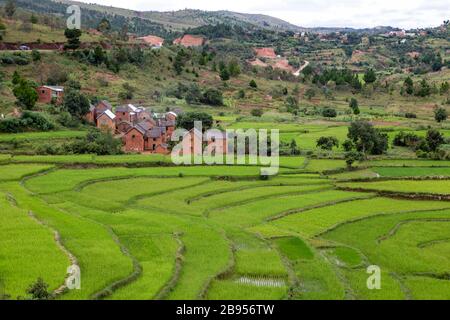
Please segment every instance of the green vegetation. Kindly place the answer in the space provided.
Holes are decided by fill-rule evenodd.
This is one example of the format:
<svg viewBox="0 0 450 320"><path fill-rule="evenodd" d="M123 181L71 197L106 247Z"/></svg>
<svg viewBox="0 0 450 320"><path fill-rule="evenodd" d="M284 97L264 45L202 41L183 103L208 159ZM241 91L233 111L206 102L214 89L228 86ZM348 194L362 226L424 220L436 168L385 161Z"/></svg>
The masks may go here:
<svg viewBox="0 0 450 320"><path fill-rule="evenodd" d="M0 128L0 299L177 299L450 299L449 273L450 269L450 198L449 53L449 25L416 30L402 40L384 36L392 27L348 31L311 29L302 36L297 27L268 16L186 10L167 13L133 11L82 3L83 30L65 29L66 4L47 0L6 1L0 28ZM203 129L253 129L280 130L280 169L277 176L261 176L265 158L252 165L248 156L243 164L175 166L168 154L123 154L120 133L101 133L85 120L89 108L101 100L109 100L114 109L127 103L145 107L158 117L168 111L180 112L175 126L191 131L195 121L202 121ZM36 88L41 85L64 86L64 101L39 102ZM81 269L81 290L62 290L68 267L75 264ZM370 264L382 267L382 290L369 290L366 284ZM185 35L204 37L205 46L192 47L180 45L174 40ZM149 34L164 38L164 46L151 48L138 38Z"/></svg>

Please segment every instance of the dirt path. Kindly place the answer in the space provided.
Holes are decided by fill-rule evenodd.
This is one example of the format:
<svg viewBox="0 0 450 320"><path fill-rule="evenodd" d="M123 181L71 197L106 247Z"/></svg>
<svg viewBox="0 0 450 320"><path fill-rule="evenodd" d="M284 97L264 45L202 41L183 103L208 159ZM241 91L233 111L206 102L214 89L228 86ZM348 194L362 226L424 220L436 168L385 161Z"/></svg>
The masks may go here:
<svg viewBox="0 0 450 320"><path fill-rule="evenodd" d="M305 61L305 62L297 71L293 73L294 76L299 77L301 72L308 66L309 66L310 62L309 61Z"/></svg>

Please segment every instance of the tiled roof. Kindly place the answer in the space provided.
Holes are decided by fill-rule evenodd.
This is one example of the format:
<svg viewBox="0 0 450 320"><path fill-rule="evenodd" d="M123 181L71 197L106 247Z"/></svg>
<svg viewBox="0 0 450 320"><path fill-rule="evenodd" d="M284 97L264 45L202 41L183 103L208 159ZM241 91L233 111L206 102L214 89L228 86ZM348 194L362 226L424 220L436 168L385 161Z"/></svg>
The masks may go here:
<svg viewBox="0 0 450 320"><path fill-rule="evenodd" d="M64 91L64 87L60 86L50 86L46 85L42 87L47 88L53 91L63 92Z"/></svg>
<svg viewBox="0 0 450 320"><path fill-rule="evenodd" d="M104 100L103 99L100 103L104 104L109 110L112 110L112 106L108 101Z"/></svg>
<svg viewBox="0 0 450 320"><path fill-rule="evenodd" d="M117 117L115 115L111 110L107 109L106 111L100 114L97 118L97 119L101 117L102 115L106 115L112 120L113 120Z"/></svg>

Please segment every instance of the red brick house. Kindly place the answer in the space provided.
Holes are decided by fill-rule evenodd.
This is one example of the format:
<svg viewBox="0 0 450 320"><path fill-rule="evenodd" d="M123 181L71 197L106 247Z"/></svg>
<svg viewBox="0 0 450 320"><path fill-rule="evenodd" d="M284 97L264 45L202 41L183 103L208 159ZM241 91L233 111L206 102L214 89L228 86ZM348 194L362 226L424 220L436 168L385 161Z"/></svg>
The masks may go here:
<svg viewBox="0 0 450 320"><path fill-rule="evenodd" d="M124 146L123 148L125 152L130 152L143 153L144 151L144 140L145 130L138 126L134 127L133 127L126 132L124 138L123 137Z"/></svg>
<svg viewBox="0 0 450 320"><path fill-rule="evenodd" d="M116 129L116 124L115 120L116 116L110 110L106 110L106 111L102 113L98 116L96 120L97 122L97 126L101 131L115 133Z"/></svg>
<svg viewBox="0 0 450 320"><path fill-rule="evenodd" d="M86 121L87 121L96 125L97 125L97 118L103 113L108 110L112 111L112 107L110 103L104 100L99 102L96 106L91 105L89 111L85 116Z"/></svg>
<svg viewBox="0 0 450 320"><path fill-rule="evenodd" d="M88 113L85 116L85 120L90 123L95 123L96 121L96 116L95 112L96 110L94 105L90 104L90 108Z"/></svg>
<svg viewBox="0 0 450 320"><path fill-rule="evenodd" d="M113 107L112 106L108 101L104 100L102 100L97 104L95 108L98 115L108 110L112 111Z"/></svg>
<svg viewBox="0 0 450 320"><path fill-rule="evenodd" d="M148 153L153 153L166 154L169 152L167 143L166 142L165 128L159 127L152 127L150 123L144 122L130 128L125 134L123 138L124 144L123 148L125 152Z"/></svg>
<svg viewBox="0 0 450 320"><path fill-rule="evenodd" d="M38 102L48 104L52 103L53 101L58 105L59 105L63 102L64 92L64 87L58 86L40 86L36 88L36 90L38 94Z"/></svg>
<svg viewBox="0 0 450 320"><path fill-rule="evenodd" d="M123 133L123 134L129 131L133 126L129 121L120 121L122 122L116 121L116 132L120 134Z"/></svg>
<svg viewBox="0 0 450 320"><path fill-rule="evenodd" d="M116 108L115 113L117 123L123 122L124 121L128 122L132 122L131 119L130 115L131 111L128 107L129 106L121 106Z"/></svg>

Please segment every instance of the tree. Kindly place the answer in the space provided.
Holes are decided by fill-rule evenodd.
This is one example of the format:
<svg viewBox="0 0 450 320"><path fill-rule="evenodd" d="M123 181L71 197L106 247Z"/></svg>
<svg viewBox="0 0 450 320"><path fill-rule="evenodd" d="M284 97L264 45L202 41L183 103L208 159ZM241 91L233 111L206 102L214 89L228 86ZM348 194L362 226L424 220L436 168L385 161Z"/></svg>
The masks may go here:
<svg viewBox="0 0 450 320"><path fill-rule="evenodd" d="M221 106L224 104L223 101L223 96L222 92L216 89L212 88L208 89L203 93L203 95L202 102L209 105L216 106Z"/></svg>
<svg viewBox="0 0 450 320"><path fill-rule="evenodd" d="M181 75L184 65L184 61L185 53L183 49L181 49L177 54L173 63L175 71L177 75Z"/></svg>
<svg viewBox="0 0 450 320"><path fill-rule="evenodd" d="M349 169L353 167L352 166L356 161L360 161L363 159L363 155L359 152L355 151L350 151L345 153L345 157L346 163Z"/></svg>
<svg viewBox="0 0 450 320"><path fill-rule="evenodd" d="M38 95L33 84L32 84L28 81L24 79L20 79L19 83L14 87L13 92L17 100L18 105L22 106L26 109L33 109L38 99Z"/></svg>
<svg viewBox="0 0 450 320"><path fill-rule="evenodd" d="M220 71L220 77L222 81L228 81L230 78L230 73L228 69L226 68L222 68Z"/></svg>
<svg viewBox="0 0 450 320"><path fill-rule="evenodd" d="M359 107L358 102L355 98L351 98L350 102L349 103L349 107L351 108L354 115L358 115L360 114L360 110Z"/></svg>
<svg viewBox="0 0 450 320"><path fill-rule="evenodd" d="M255 109L252 109L251 111L251 115L255 117L261 117L263 114L263 110L259 108Z"/></svg>
<svg viewBox="0 0 450 320"><path fill-rule="evenodd" d="M253 79L252 79L249 84L250 87L255 89L259 87L258 86L255 80Z"/></svg>
<svg viewBox="0 0 450 320"><path fill-rule="evenodd" d="M290 144L289 147L291 155L299 155L300 153L300 151L297 145L297 143L295 139L292 139Z"/></svg>
<svg viewBox="0 0 450 320"><path fill-rule="evenodd" d="M36 282L30 285L28 289L27 288L27 293L31 295L31 299L36 300L48 300L52 298L52 295L48 290L49 285L47 283L46 284L42 278L38 278Z"/></svg>
<svg viewBox="0 0 450 320"><path fill-rule="evenodd" d="M332 136L328 136L330 137L320 137L317 141L317 147L321 148L321 149L330 151L334 148L332 147L339 147L339 142L337 138Z"/></svg>
<svg viewBox="0 0 450 320"><path fill-rule="evenodd" d="M431 88L427 81L424 78L420 83L420 85L418 89L417 88L416 96L425 97L429 96L431 93Z"/></svg>
<svg viewBox="0 0 450 320"><path fill-rule="evenodd" d="M405 80L404 82L405 90L408 95L412 95L414 92L414 84L412 78L408 76Z"/></svg>
<svg viewBox="0 0 450 320"><path fill-rule="evenodd" d="M357 122L352 122L348 130L348 138L352 142L354 147L357 151L361 152L365 155L369 154L376 155L381 154L387 150L388 146L388 136L372 126L371 124L365 121L355 121Z"/></svg>
<svg viewBox="0 0 450 320"><path fill-rule="evenodd" d="M38 50L34 49L33 51L32 49L32 59L35 63L36 62L41 60L41 54Z"/></svg>
<svg viewBox="0 0 450 320"><path fill-rule="evenodd" d="M80 46L80 38L82 34L82 31L78 29L71 29L67 28L64 33L66 38L67 38L67 44L65 44L64 49L67 50L75 50L79 48Z"/></svg>
<svg viewBox="0 0 450 320"><path fill-rule="evenodd" d="M199 87L196 83L192 83L188 88L186 92L185 99L187 103L192 105L196 105L200 104L203 98L201 91Z"/></svg>
<svg viewBox="0 0 450 320"><path fill-rule="evenodd" d="M122 143L120 139L116 139L110 132L104 133L95 128L90 130L85 137L76 141L65 146L66 152L77 154L85 154L108 155L114 155L122 153Z"/></svg>
<svg viewBox="0 0 450 320"><path fill-rule="evenodd" d="M30 18L30 22L33 24L37 24L38 23L38 19L33 13Z"/></svg>
<svg viewBox="0 0 450 320"><path fill-rule="evenodd" d="M447 120L448 116L446 109L442 108L437 108L434 113L435 115L435 120L439 123L443 122L443 121Z"/></svg>
<svg viewBox="0 0 450 320"><path fill-rule="evenodd" d="M107 33L107 32L111 31L111 24L109 20L104 17L100 22L97 27L97 30L103 33Z"/></svg>
<svg viewBox="0 0 450 320"><path fill-rule="evenodd" d="M373 69L368 69L364 75L364 80L365 82L371 84L369 83L374 83L376 80L377 79L375 71Z"/></svg>
<svg viewBox="0 0 450 320"><path fill-rule="evenodd" d="M305 93L305 97L309 100L311 100L316 94L315 90L311 88L309 88Z"/></svg>
<svg viewBox="0 0 450 320"><path fill-rule="evenodd" d="M88 98L79 91L74 89L70 89L65 92L64 98L64 102L63 104L66 110L73 116L81 120L88 112L90 107L90 103Z"/></svg>
<svg viewBox="0 0 450 320"><path fill-rule="evenodd" d="M445 143L445 141L444 137L438 130L434 129L431 129L427 131L426 140L428 147L430 151L436 151L439 147L441 145Z"/></svg>
<svg viewBox="0 0 450 320"><path fill-rule="evenodd" d="M449 92L450 86L449 82L446 81L442 83L440 89L440 94L443 95Z"/></svg>
<svg viewBox="0 0 450 320"><path fill-rule="evenodd" d="M134 95L134 93L136 89L133 87L128 83L125 83L122 85L123 89L124 90L119 93L119 98L123 100L129 100L133 99Z"/></svg>
<svg viewBox="0 0 450 320"><path fill-rule="evenodd" d="M92 63L96 65L103 64L101 63L106 62L107 58L105 53L102 47L100 46L96 46L93 52L93 54L92 59L93 59Z"/></svg>
<svg viewBox="0 0 450 320"><path fill-rule="evenodd" d="M14 15L16 11L16 4L14 0L8 0L5 5L5 7L4 9L6 14L8 18L12 18Z"/></svg>
<svg viewBox="0 0 450 320"><path fill-rule="evenodd" d="M241 89L239 90L237 95L238 99L244 99L246 96L245 90L243 89Z"/></svg>
<svg viewBox="0 0 450 320"><path fill-rule="evenodd" d="M331 118L335 118L337 115L337 113L335 109L329 107L325 107L322 111L322 116L324 117Z"/></svg>
<svg viewBox="0 0 450 320"><path fill-rule="evenodd" d="M229 63L228 69L231 77L236 77L241 73L241 69L239 64L237 60L236 59L232 59Z"/></svg>
<svg viewBox="0 0 450 320"><path fill-rule="evenodd" d="M191 130L194 126L194 121L198 121L202 122L202 126L204 130L207 130L211 128L213 124L213 120L212 116L207 113L203 112L186 112L188 113L181 114L177 119L176 127L183 128L187 130Z"/></svg>
<svg viewBox="0 0 450 320"><path fill-rule="evenodd" d="M287 111L293 113L298 111L299 107L299 106L297 98L291 95L287 97L285 101L285 104L287 108Z"/></svg>
<svg viewBox="0 0 450 320"><path fill-rule="evenodd" d="M12 84L15 85L19 84L22 78L21 77L17 70L15 70L12 77Z"/></svg>

